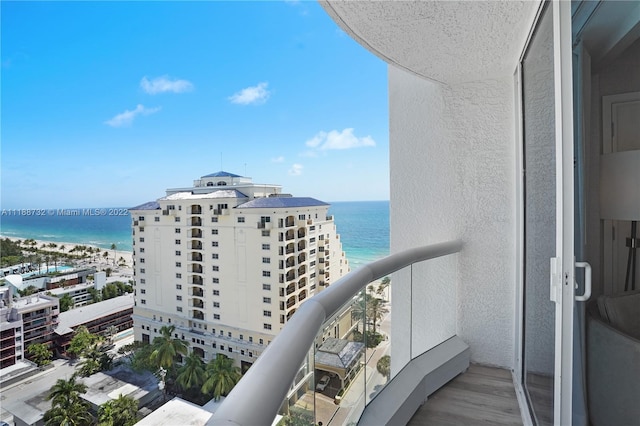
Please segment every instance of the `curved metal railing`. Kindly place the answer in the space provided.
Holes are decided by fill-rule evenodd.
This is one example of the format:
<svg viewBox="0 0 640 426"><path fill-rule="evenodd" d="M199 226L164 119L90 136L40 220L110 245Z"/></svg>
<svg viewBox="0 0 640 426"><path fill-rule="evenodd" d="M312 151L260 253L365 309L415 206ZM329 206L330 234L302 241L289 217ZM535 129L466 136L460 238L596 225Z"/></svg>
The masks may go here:
<svg viewBox="0 0 640 426"><path fill-rule="evenodd" d="M208 424L213 425L247 425L270 424L277 414L298 371L313 344L315 339L325 320L333 315L349 300L370 283L415 263L459 252L463 246L460 239L411 249L382 258L349 273L321 292L317 294L304 303L239 382L214 414Z"/></svg>

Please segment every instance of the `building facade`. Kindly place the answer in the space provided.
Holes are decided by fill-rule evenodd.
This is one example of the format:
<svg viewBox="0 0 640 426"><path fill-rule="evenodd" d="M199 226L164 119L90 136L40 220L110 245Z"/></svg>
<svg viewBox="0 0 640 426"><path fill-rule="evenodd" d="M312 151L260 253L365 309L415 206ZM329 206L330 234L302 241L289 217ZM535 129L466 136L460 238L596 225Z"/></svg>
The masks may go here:
<svg viewBox="0 0 640 426"><path fill-rule="evenodd" d="M329 204L312 198L296 197L282 193L279 185L253 184L252 179L220 171L197 179L192 187L168 189L165 197L131 209L132 221L135 289L134 326L135 340L151 343L163 325L175 325L175 336L189 342L191 348L208 361L220 352L234 359L238 365L248 368L304 301L348 272L349 267L332 217L328 215Z"/></svg>

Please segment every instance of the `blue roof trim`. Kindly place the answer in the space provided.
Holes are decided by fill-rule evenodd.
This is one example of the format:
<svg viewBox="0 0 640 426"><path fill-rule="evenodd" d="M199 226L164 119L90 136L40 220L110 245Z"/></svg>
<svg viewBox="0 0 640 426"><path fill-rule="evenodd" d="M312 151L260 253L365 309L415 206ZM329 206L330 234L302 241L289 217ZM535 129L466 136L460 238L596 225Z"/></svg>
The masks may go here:
<svg viewBox="0 0 640 426"><path fill-rule="evenodd" d="M223 171L219 171L214 173L203 176L202 177L202 178L217 177L232 177L230 178L242 177L242 176Z"/></svg>
<svg viewBox="0 0 640 426"><path fill-rule="evenodd" d="M235 208L276 208L299 207L327 206L331 205L316 199L308 197L270 197L266 198L260 198L249 201L238 206Z"/></svg>
<svg viewBox="0 0 640 426"><path fill-rule="evenodd" d="M156 201L152 201L140 205L135 207L129 208L130 212L132 210L158 210L161 208L158 202Z"/></svg>

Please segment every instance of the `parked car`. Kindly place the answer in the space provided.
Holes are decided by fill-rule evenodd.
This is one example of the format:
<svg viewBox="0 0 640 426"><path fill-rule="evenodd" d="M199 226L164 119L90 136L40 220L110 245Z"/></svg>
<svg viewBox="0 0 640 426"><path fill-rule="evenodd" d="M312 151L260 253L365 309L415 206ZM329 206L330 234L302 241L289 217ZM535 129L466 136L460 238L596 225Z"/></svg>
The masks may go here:
<svg viewBox="0 0 640 426"><path fill-rule="evenodd" d="M316 385L316 390L319 391L324 391L325 389L328 385L330 381L330 376L328 375L323 375L322 377Z"/></svg>

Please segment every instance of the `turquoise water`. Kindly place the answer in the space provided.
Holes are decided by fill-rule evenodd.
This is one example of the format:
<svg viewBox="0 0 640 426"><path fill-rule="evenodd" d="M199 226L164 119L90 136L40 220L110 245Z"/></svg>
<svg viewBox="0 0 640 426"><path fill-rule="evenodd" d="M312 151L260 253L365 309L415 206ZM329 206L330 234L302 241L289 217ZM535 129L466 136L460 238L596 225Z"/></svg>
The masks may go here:
<svg viewBox="0 0 640 426"><path fill-rule="evenodd" d="M0 232L3 236L24 239L32 238L39 240L93 245L105 249L110 249L111 244L116 244L118 250L132 251L131 226L130 214L124 215L79 215L75 216L54 214L38 216L4 215L0 217ZM333 216L343 247L352 269L389 254L389 201L369 201L367 202L332 202L328 213ZM102 210L119 212L123 209L90 209L93 211ZM80 211L89 209L72 209Z"/></svg>

